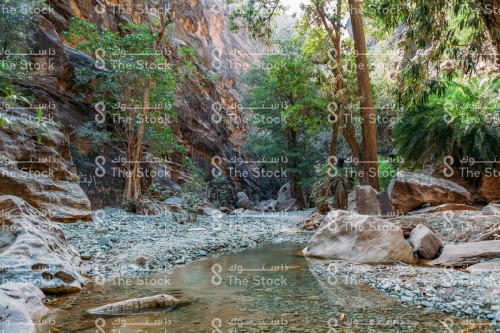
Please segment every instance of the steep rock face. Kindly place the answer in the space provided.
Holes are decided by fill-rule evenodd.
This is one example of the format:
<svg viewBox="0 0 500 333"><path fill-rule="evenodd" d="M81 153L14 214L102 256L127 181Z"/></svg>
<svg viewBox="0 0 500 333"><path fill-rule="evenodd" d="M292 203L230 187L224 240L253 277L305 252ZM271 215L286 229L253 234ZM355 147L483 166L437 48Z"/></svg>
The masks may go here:
<svg viewBox="0 0 500 333"><path fill-rule="evenodd" d="M79 254L68 244L62 231L48 220L36 209L18 197L10 196L0 196L0 268L0 279L2 283L11 282L31 283L46 293L60 294L78 292L86 280L80 273L79 267L81 262Z"/></svg>
<svg viewBox="0 0 500 333"><path fill-rule="evenodd" d="M47 126L47 131L42 133L38 144L38 130L36 126L36 120L32 119L32 115L26 110L15 108L8 113L9 119L15 124L12 129L5 129L0 132L0 149L2 156L0 163L0 195L14 195L20 197L39 210L47 217L52 220L61 222L88 221L92 219L90 203L86 195L79 185L79 180L71 157L68 138L55 126Z"/></svg>
<svg viewBox="0 0 500 333"><path fill-rule="evenodd" d="M243 148L249 126L246 121L250 114L236 106L241 103L236 80L256 60L254 54L259 53L254 43L245 36L232 33L229 29L228 14L229 9L223 0L182 0L173 2L172 11L174 26L171 38L173 47L184 45L192 47L196 54L195 64L200 75L186 80L178 90L175 111L177 115L171 126L178 141L187 148L186 155L205 171L207 181L212 178L212 170L218 170L227 177L232 192L231 196L236 202L236 193L243 189L247 190L253 199L274 194L265 193L263 189L277 190L277 185L269 179L255 177L252 171L259 166L251 164L239 164L234 161L245 159ZM39 17L33 29L32 49L52 47L57 51L53 61L57 63L54 70L35 73L39 77L36 83L26 82L24 87L42 103L55 103L54 117L70 130L95 119L96 111L93 105L79 102L74 95L76 87L74 74L76 69L94 63L92 58L63 44L58 36L69 27L69 19L75 16L113 30L120 30L120 24L131 22L139 23L145 20L146 10L141 7L142 1L134 0L98 1L72 0L48 0L49 5L55 10L44 18ZM77 141L73 137L74 158L80 177L94 180L97 166L96 158L104 158L104 176L82 185L90 200L94 209L118 204L122 196L121 192L124 180L116 170L119 166L112 163L114 158L124 156L116 147L105 144L97 147L89 154L76 145ZM182 164L182 156L175 156L169 166L171 181L182 183L185 174ZM168 56L168 61L180 66L181 61L176 54ZM248 176L241 176L246 170Z"/></svg>

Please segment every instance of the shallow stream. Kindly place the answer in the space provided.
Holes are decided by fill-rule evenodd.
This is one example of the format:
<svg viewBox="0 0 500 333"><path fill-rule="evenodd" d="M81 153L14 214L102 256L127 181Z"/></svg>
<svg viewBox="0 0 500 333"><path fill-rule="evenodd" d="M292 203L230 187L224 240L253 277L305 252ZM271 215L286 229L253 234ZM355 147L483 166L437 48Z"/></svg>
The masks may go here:
<svg viewBox="0 0 500 333"><path fill-rule="evenodd" d="M202 260L171 271L133 278L116 278L103 284L90 284L81 293L57 299L50 304L53 311L39 327L41 332L93 332L133 333L208 332L214 333L267 332L457 332L460 328L458 319L444 314L426 313L422 310L401 304L392 298L366 285L359 285L351 281L336 281L315 277L308 268L311 263L299 254L304 245L287 243L277 245L262 245L250 250ZM86 313L88 309L131 298L149 296L157 294L170 294L184 301L193 301L188 305L182 305L169 312L132 313L116 316L90 315Z"/></svg>

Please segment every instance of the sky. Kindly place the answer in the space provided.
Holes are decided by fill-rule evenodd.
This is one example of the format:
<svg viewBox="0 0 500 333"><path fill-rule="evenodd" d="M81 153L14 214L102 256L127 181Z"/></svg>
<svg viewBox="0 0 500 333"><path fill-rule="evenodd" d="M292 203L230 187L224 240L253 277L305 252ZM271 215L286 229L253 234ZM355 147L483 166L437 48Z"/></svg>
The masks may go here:
<svg viewBox="0 0 500 333"><path fill-rule="evenodd" d="M282 0L281 2L285 5L291 8L289 9L288 14L299 13L300 5L302 3L306 1L304 0Z"/></svg>

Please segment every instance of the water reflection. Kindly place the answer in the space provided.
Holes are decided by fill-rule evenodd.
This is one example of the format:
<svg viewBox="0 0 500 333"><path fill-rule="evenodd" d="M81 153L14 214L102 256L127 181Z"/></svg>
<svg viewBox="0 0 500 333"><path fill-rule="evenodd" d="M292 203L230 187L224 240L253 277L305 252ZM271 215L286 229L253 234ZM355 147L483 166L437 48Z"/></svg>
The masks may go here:
<svg viewBox="0 0 500 333"><path fill-rule="evenodd" d="M297 253L304 246L295 244L262 245L253 250L206 259L169 272L163 272L136 279L116 278L103 285L91 284L80 293L58 299L51 304L53 311L45 320L50 324L40 326L40 332L90 332L137 333L203 332L217 333L268 332L435 332L457 331L460 327L458 319L444 314L425 313L421 310L402 305L390 297L364 285L342 281L335 283L311 274L308 268L309 262ZM190 305L182 305L170 312L152 311L116 316L88 315L86 310L126 299L148 296L157 294L170 294Z"/></svg>

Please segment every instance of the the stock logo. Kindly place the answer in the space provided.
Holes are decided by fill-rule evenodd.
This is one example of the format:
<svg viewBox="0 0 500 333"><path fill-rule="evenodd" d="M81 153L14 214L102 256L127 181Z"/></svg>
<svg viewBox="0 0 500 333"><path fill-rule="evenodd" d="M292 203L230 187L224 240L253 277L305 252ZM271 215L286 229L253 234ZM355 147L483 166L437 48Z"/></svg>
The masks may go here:
<svg viewBox="0 0 500 333"><path fill-rule="evenodd" d="M104 0L96 0L97 4L94 8L96 13L100 15L103 15L106 11L106 4Z"/></svg>
<svg viewBox="0 0 500 333"><path fill-rule="evenodd" d="M95 321L95 325L97 329L96 332L97 333L105 333L104 327L106 326L106 320L103 318L97 318Z"/></svg>
<svg viewBox="0 0 500 333"><path fill-rule="evenodd" d="M106 64L104 59L105 53L106 53L104 49L100 48L99 48L95 50L95 58L96 56L95 66L97 69L102 70L106 69Z"/></svg>
<svg viewBox="0 0 500 333"><path fill-rule="evenodd" d="M97 177L104 177L106 173L106 171L104 167L106 160L103 156L98 156L95 158L96 170L95 168L95 173Z"/></svg>
<svg viewBox="0 0 500 333"><path fill-rule="evenodd" d="M212 60L212 68L220 70L222 67L222 59L221 61L222 52L220 49L216 48L212 51L213 62Z"/></svg>
<svg viewBox="0 0 500 333"><path fill-rule="evenodd" d="M454 158L451 156L446 156L443 161L445 168L443 172L444 175L449 178L453 176L454 174L453 163L454 165Z"/></svg>
<svg viewBox="0 0 500 333"><path fill-rule="evenodd" d="M221 15L223 12L223 8L219 6L216 4L214 4L208 11L209 15L214 16Z"/></svg>
<svg viewBox="0 0 500 333"><path fill-rule="evenodd" d="M222 277L220 274L222 271L222 266L219 264L214 264L211 269L213 274L212 278L211 279L212 283L217 286L222 284Z"/></svg>
<svg viewBox="0 0 500 333"><path fill-rule="evenodd" d="M333 124L337 123L339 119L338 115L337 115L339 108L338 104L334 102L330 102L327 107L329 115L328 116L328 121Z"/></svg>
<svg viewBox="0 0 500 333"><path fill-rule="evenodd" d="M338 324L338 320L334 318L330 318L327 323L328 327L328 333L336 333L337 331Z"/></svg>
<svg viewBox="0 0 500 333"><path fill-rule="evenodd" d="M97 114L95 115L95 119L97 123L104 123L106 118L105 114L104 114L106 110L106 106L104 102L99 102L94 105Z"/></svg>
<svg viewBox="0 0 500 333"><path fill-rule="evenodd" d="M454 322L451 318L450 318L443 320L439 320L439 321L443 326L446 329L445 332L456 332L453 330Z"/></svg>
<svg viewBox="0 0 500 333"><path fill-rule="evenodd" d="M96 265L93 269L94 281L97 285L102 286L105 284L106 280L106 279L102 273L99 265Z"/></svg>
<svg viewBox="0 0 500 333"><path fill-rule="evenodd" d="M455 213L452 211L446 211L444 212L443 213L444 223L443 230L449 233L453 232L454 228L453 219L455 217Z"/></svg>
<svg viewBox="0 0 500 333"><path fill-rule="evenodd" d="M339 65L337 61L337 50L332 48L329 52L327 52L329 60L328 61L328 66L332 69L337 69Z"/></svg>
<svg viewBox="0 0 500 333"><path fill-rule="evenodd" d="M444 110L446 114L446 115L443 116L443 120L448 124L450 124L455 120L455 116L453 115L451 111L453 110L453 104L450 102L446 102L444 105Z"/></svg>
<svg viewBox="0 0 500 333"><path fill-rule="evenodd" d="M214 156L211 161L212 167L213 165L212 172L213 177L218 177L222 175L223 173L223 171L221 167L222 165L222 158L219 156Z"/></svg>
<svg viewBox="0 0 500 333"><path fill-rule="evenodd" d="M221 123L223 119L222 116L221 112L223 107L222 108L222 104L220 102L216 102L212 104L212 109L213 113L211 117L212 121L217 124Z"/></svg>
<svg viewBox="0 0 500 333"><path fill-rule="evenodd" d="M212 333L222 333L222 329L221 331L222 325L222 320L219 318L214 318L211 322L211 324L214 329L213 331L212 329Z"/></svg>
<svg viewBox="0 0 500 333"><path fill-rule="evenodd" d="M329 177L336 177L338 174L337 163L338 165L338 158L335 156L330 156L328 159L327 164L328 162L328 168L327 173Z"/></svg>

